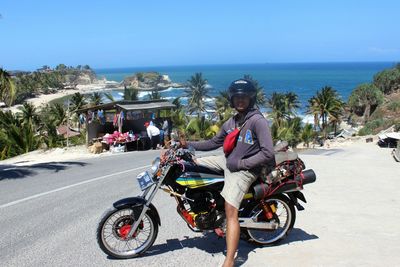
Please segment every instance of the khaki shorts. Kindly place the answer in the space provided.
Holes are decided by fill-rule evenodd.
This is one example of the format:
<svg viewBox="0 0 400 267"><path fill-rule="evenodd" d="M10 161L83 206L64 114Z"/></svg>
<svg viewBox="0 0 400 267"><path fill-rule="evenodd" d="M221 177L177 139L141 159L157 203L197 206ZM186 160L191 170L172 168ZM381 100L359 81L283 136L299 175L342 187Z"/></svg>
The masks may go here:
<svg viewBox="0 0 400 267"><path fill-rule="evenodd" d="M251 172L242 170L243 171L233 172L229 171L226 166L226 160L225 156L221 155L222 156L210 156L196 159L199 164L215 170L223 170L225 178L224 182L224 186L221 194L224 198L226 202L239 209L241 203L245 194L247 193L250 186L256 179L257 177L253 174Z"/></svg>

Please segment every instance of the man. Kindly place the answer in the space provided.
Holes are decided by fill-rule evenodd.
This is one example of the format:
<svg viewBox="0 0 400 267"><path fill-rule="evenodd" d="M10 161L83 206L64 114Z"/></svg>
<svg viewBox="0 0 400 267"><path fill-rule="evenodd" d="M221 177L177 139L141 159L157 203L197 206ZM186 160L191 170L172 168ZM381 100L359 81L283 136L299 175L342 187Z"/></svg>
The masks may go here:
<svg viewBox="0 0 400 267"><path fill-rule="evenodd" d="M146 127L148 137L149 137L151 142L151 146L153 150L156 149L160 142L160 131L156 126L152 125L151 126L149 122L147 122L143 125Z"/></svg>
<svg viewBox="0 0 400 267"><path fill-rule="evenodd" d="M205 166L219 170L224 170L225 181L224 182L224 187L221 193L225 200L225 210L227 222L226 240L227 248L227 252L223 267L234 266L234 258L238 245L240 234L240 228L238 218L238 212L242 199L247 192L250 186L256 179L258 174L264 166L271 166L275 164L272 140L267 120L263 116L259 110L254 108L257 90L251 82L244 79L240 79L233 82L230 86L228 90L231 106L235 108L238 113L233 117L224 123L219 133L211 139L206 141L190 142L187 145L191 146L197 150L204 151L216 149L222 146L227 135L232 132L235 128L241 127L236 145L230 154L223 156L212 156L198 159L198 163Z"/></svg>

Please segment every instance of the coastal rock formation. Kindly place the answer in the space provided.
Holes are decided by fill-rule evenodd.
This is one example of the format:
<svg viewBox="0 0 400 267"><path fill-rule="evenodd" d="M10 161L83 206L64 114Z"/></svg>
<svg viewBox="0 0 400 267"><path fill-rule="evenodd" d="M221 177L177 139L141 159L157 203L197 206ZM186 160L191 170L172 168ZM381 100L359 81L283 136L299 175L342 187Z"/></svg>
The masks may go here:
<svg viewBox="0 0 400 267"><path fill-rule="evenodd" d="M170 87L176 87L174 88L184 87L184 85L177 83L172 82L168 75L162 75L157 72L150 72L142 73L144 72L135 73L135 74L124 79L121 84L124 86L137 89L137 90L146 91L162 90L166 89Z"/></svg>

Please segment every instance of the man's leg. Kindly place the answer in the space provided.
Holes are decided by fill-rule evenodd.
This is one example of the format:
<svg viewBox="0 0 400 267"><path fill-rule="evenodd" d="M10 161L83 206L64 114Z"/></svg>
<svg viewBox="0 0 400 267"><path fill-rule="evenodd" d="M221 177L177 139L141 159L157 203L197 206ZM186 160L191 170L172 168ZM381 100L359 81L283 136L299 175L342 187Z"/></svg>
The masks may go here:
<svg viewBox="0 0 400 267"><path fill-rule="evenodd" d="M234 266L234 260L235 254L237 250L240 237L240 225L238 219L238 210L240 206L242 200L244 196L247 192L250 186L256 178L253 174L248 171L231 172L227 169L225 169L225 182L223 190L221 193L225 200L225 210L227 226L226 236L227 252L225 261L222 267Z"/></svg>
<svg viewBox="0 0 400 267"><path fill-rule="evenodd" d="M227 248L227 252L225 260L223 264L223 267L229 267L234 266L234 259L236 251L237 250L240 236L240 228L238 218L238 209L227 202L225 202L225 210L227 222L226 241Z"/></svg>

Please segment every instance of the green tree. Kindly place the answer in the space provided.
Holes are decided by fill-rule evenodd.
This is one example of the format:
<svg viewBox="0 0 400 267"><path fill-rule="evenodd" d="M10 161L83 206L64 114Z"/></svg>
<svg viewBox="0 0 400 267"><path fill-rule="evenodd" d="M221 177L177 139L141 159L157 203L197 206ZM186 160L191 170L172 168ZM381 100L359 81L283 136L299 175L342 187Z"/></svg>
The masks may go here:
<svg viewBox="0 0 400 267"><path fill-rule="evenodd" d="M323 133L325 139L327 135L327 127L329 124L329 118L333 122L338 122L339 118L343 112L343 108L344 104L336 90L328 86L326 86L321 89L321 91L317 91L316 95L309 100L309 104L308 109L306 113L315 115L318 114L318 121L321 121L320 128Z"/></svg>
<svg viewBox="0 0 400 267"><path fill-rule="evenodd" d="M364 123L368 122L369 118L371 114L371 108L378 105L382 103L384 98L383 94L378 88L378 87L373 84L364 83L360 85L354 90L352 92L350 96L348 101L348 105L355 111L359 111L363 112Z"/></svg>
<svg viewBox="0 0 400 267"><path fill-rule="evenodd" d="M19 115L19 116L23 123L28 124L26 123L31 123L34 125L38 126L40 123L40 119L39 114L36 107L31 103L24 103L20 113L16 114Z"/></svg>
<svg viewBox="0 0 400 267"><path fill-rule="evenodd" d="M154 100L162 99L160 92L156 90L152 90L154 91L151 91L150 95L150 99L153 100Z"/></svg>
<svg viewBox="0 0 400 267"><path fill-rule="evenodd" d="M205 98L209 97L208 95L207 80L202 78L202 73L195 73L188 82L188 88L185 89L186 96L188 97L188 110L191 114L195 112L200 118L200 113L206 110L205 99Z"/></svg>
<svg viewBox="0 0 400 267"><path fill-rule="evenodd" d="M233 116L234 112L230 105L228 90L223 90L225 91L220 91L218 95L215 98L216 111L219 120L218 125L221 125L231 117Z"/></svg>
<svg viewBox="0 0 400 267"><path fill-rule="evenodd" d="M183 107L180 100L180 97L176 97L172 102L172 105L173 103L176 107L176 110L181 110Z"/></svg>
<svg viewBox="0 0 400 267"><path fill-rule="evenodd" d="M319 129L321 129L320 124L320 109L317 97L315 95L308 100L307 113L312 115L314 120L314 129L316 132L318 126Z"/></svg>
<svg viewBox="0 0 400 267"><path fill-rule="evenodd" d="M184 131L186 128L188 122L187 121L187 117L183 109L176 109L176 110L172 112L171 117L172 124L174 128L175 128L179 131Z"/></svg>
<svg viewBox="0 0 400 267"><path fill-rule="evenodd" d="M124 100L138 100L139 91L137 89L125 86L124 87Z"/></svg>
<svg viewBox="0 0 400 267"><path fill-rule="evenodd" d="M205 138L208 139L212 137L218 132L219 128L217 127L213 127L212 123L209 121L205 119L205 115L200 117L192 118L189 122L186 128L186 132L191 135L196 135L203 139Z"/></svg>
<svg viewBox="0 0 400 267"><path fill-rule="evenodd" d="M111 93L107 92L103 93L106 99L110 101L110 102L114 102L115 100L115 99Z"/></svg>
<svg viewBox="0 0 400 267"><path fill-rule="evenodd" d="M0 111L0 142L4 147L0 148L1 156L3 159L8 157L12 157L20 154L35 150L40 146L42 139L41 135L38 135L32 122L25 123L15 115L10 112L12 111L4 112Z"/></svg>
<svg viewBox="0 0 400 267"><path fill-rule="evenodd" d="M89 97L89 103L91 106L95 106L103 104L102 103L102 94L98 92L96 92L92 93Z"/></svg>
<svg viewBox="0 0 400 267"><path fill-rule="evenodd" d="M58 71L65 71L67 68L68 67L64 64L61 64L57 65L55 69Z"/></svg>
<svg viewBox="0 0 400 267"><path fill-rule="evenodd" d="M50 121L53 121L54 125L57 127L67 122L67 113L63 105L58 103L56 103L50 105L48 111L49 111L49 115Z"/></svg>
<svg viewBox="0 0 400 267"><path fill-rule="evenodd" d="M294 93L290 92L286 93L280 93L274 92L268 100L267 103L271 110L271 115L275 124L279 127L281 126L284 120L289 120L296 115L296 110L299 106L298 96Z"/></svg>
<svg viewBox="0 0 400 267"><path fill-rule="evenodd" d="M398 68L393 68L391 69L387 69L382 71L378 73L374 76L374 85L380 89L384 94L389 94L392 92L400 89L400 69Z"/></svg>
<svg viewBox="0 0 400 267"><path fill-rule="evenodd" d="M314 132L313 127L311 124L307 123L303 128L300 137L302 142L304 142L304 145L307 147L309 147L310 142L311 142L314 140L315 136L315 130Z"/></svg>
<svg viewBox="0 0 400 267"><path fill-rule="evenodd" d="M5 102L10 107L13 103L15 98L16 90L14 82L9 73L5 70L1 68L0 69L0 100Z"/></svg>
<svg viewBox="0 0 400 267"><path fill-rule="evenodd" d="M297 117L295 117L288 120L283 120L280 125L274 122L271 127L271 134L274 141L274 142L281 141L287 141L290 146L295 147L300 143L301 139L301 130L302 132L301 123L301 118Z"/></svg>
<svg viewBox="0 0 400 267"><path fill-rule="evenodd" d="M247 74L245 76L244 74L244 79L246 79L252 82L256 89L256 106L259 107L265 106L267 102L267 98L265 94L264 89L263 87L259 85L258 81L254 79L253 78L251 75Z"/></svg>
<svg viewBox="0 0 400 267"><path fill-rule="evenodd" d="M87 103L84 95L78 92L71 97L70 102L71 112L74 112L84 107Z"/></svg>

